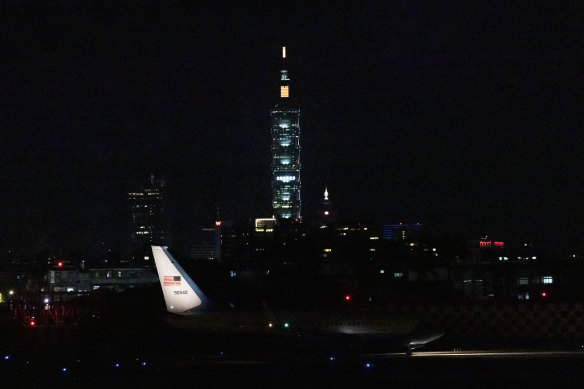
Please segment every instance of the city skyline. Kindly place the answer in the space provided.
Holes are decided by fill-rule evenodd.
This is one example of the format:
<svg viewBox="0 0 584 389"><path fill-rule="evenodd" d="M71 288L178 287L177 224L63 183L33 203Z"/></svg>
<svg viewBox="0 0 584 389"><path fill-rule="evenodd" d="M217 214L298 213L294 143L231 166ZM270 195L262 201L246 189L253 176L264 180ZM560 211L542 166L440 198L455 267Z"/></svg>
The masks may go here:
<svg viewBox="0 0 584 389"><path fill-rule="evenodd" d="M3 57L0 108L6 183L0 199L8 228L2 235L0 249L21 252L43 249L92 250L101 247L123 247L127 239L127 192L143 183L151 172L166 175L174 232L186 237L220 208L225 217L243 221L270 216L270 109L279 92L277 54L282 44L293 50L294 94L302 113L303 214L310 215L318 208L324 186L332 192L340 218L381 223L414 222L475 236L485 233L511 239L530 239L562 244L579 242L583 236L582 135L581 29L575 7L527 7L479 2L468 8L424 3L330 8L289 3L270 6L253 14L243 9L212 6L205 10L153 1L139 6L130 2L94 6L65 2L53 8L40 2L2 4Z"/></svg>

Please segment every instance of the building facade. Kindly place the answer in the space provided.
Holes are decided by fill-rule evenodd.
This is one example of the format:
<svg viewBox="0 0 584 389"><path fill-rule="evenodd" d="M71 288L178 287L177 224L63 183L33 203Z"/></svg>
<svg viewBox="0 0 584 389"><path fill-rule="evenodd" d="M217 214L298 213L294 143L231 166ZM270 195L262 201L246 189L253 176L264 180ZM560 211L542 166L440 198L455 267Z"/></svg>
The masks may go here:
<svg viewBox="0 0 584 389"><path fill-rule="evenodd" d="M169 224L167 209L166 187L164 179L157 179L151 175L149 184L140 190L129 193L129 203L131 224L130 243L131 255L134 262L138 263L142 262L145 264L152 263L151 245L170 245Z"/></svg>
<svg viewBox="0 0 584 389"><path fill-rule="evenodd" d="M417 237L421 234L423 227L422 223L412 223L410 224L401 223L397 224L385 224L383 227L383 238L389 240L404 240Z"/></svg>
<svg viewBox="0 0 584 389"><path fill-rule="evenodd" d="M272 204L273 214L276 219L289 219L301 222L301 185L300 172L301 168L300 159L300 110L294 107L291 101L290 80L286 68L286 48L282 47L282 54L283 67L280 78L280 99L274 108L270 110L272 143L272 167Z"/></svg>

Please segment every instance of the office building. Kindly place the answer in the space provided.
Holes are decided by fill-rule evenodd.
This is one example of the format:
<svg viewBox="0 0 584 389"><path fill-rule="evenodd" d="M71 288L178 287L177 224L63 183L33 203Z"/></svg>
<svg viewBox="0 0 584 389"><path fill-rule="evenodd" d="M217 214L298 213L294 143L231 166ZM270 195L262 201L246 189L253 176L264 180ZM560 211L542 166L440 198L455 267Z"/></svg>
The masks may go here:
<svg viewBox="0 0 584 389"><path fill-rule="evenodd" d="M410 224L400 223L398 224L385 224L383 228L383 238L390 240L405 240L411 238L415 238L420 236L423 226L421 223L415 223Z"/></svg>
<svg viewBox="0 0 584 389"><path fill-rule="evenodd" d="M150 245L170 245L169 224L167 209L167 204L166 185L164 179L157 179L151 174L149 184L138 191L129 192L129 203L131 222L130 247L132 259L137 263L143 262L144 264L153 263L151 249Z"/></svg>

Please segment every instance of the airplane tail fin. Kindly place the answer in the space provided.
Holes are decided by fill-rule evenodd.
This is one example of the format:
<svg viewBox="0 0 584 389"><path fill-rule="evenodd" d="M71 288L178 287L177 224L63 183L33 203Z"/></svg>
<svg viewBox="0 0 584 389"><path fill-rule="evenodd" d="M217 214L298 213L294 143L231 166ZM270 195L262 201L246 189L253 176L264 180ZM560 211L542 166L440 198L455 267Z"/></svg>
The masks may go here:
<svg viewBox="0 0 584 389"><path fill-rule="evenodd" d="M167 246L152 246L155 263L168 312L180 314L201 306L207 305L208 299L180 265L169 252Z"/></svg>

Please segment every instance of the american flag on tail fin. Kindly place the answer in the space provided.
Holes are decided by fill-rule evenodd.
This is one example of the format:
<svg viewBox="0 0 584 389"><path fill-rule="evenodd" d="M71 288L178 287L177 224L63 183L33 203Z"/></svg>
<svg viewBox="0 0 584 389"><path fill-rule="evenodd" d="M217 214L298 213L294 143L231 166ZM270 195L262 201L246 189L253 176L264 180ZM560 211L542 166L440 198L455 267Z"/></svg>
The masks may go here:
<svg viewBox="0 0 584 389"><path fill-rule="evenodd" d="M164 276L163 283L164 286L180 286L181 284L181 277L179 276Z"/></svg>

